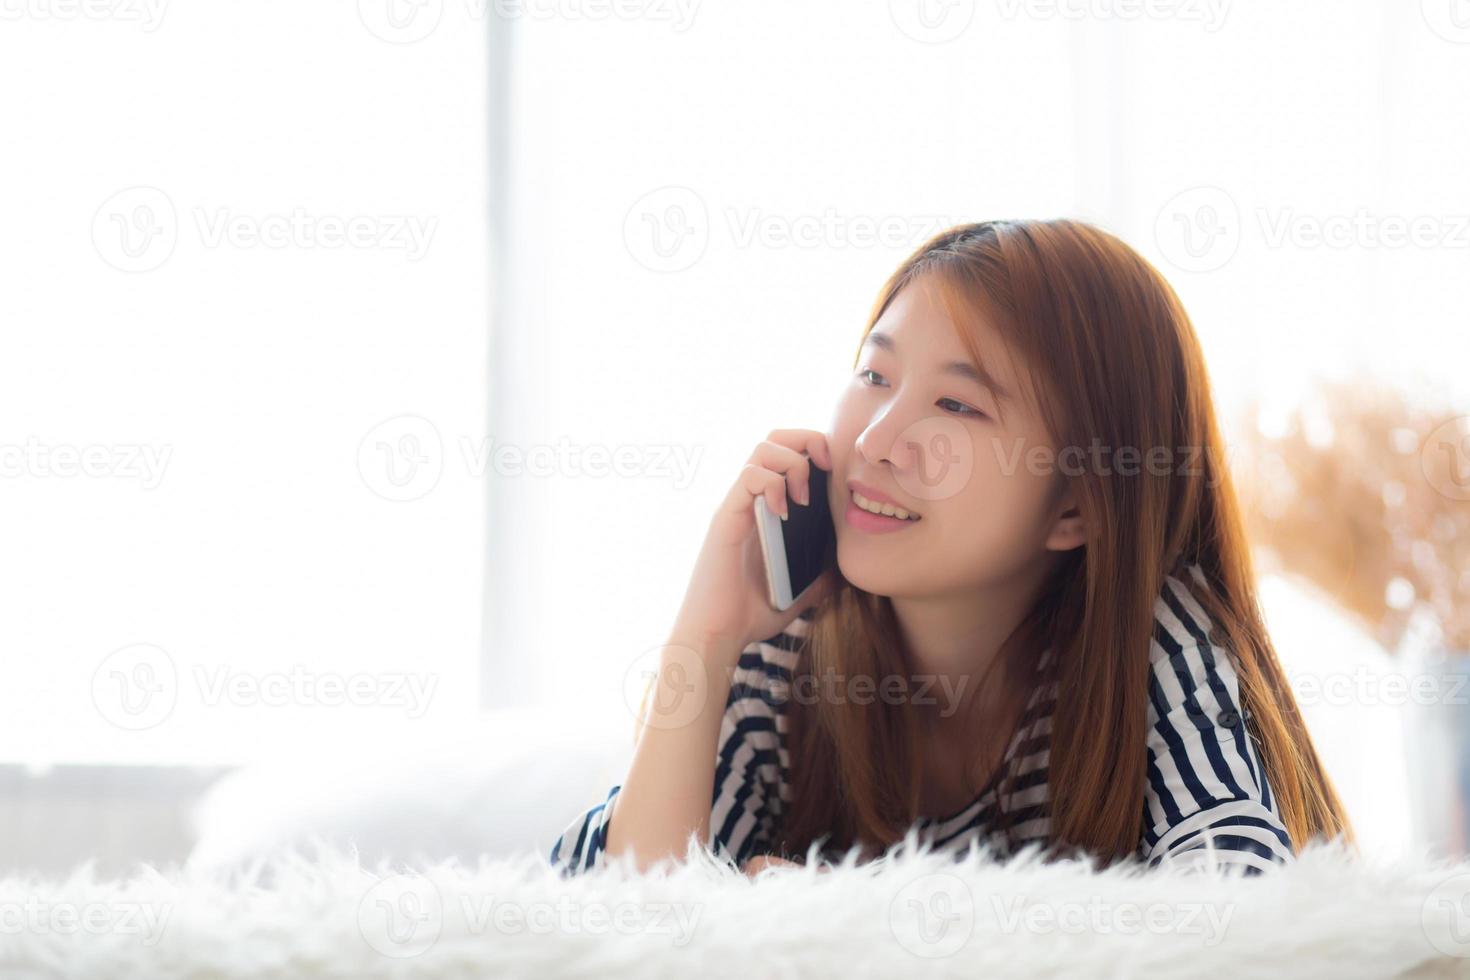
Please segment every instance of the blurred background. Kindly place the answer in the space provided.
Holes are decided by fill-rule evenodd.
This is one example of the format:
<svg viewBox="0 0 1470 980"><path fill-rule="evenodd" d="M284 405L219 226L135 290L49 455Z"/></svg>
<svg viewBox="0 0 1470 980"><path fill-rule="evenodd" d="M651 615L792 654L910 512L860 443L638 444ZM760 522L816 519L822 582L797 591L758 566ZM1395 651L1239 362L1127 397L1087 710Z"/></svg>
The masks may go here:
<svg viewBox="0 0 1470 980"><path fill-rule="evenodd" d="M915 0L736 5L690 0L360 0L336 3L6 0L0 27L0 214L0 651L0 868L60 871L88 858L115 872L143 861L217 866L311 839L353 840L368 858L546 851L563 828L623 775L646 658L671 624L710 515L753 445L774 427L825 427L878 286L913 247L950 223L1004 217L1083 217L1121 236L1156 264L1182 296L1204 345L1239 487L1250 508L1268 625L1366 851L1466 853L1470 784L1470 341L1470 7L1462 0L1274 4L1241 0Z"/></svg>

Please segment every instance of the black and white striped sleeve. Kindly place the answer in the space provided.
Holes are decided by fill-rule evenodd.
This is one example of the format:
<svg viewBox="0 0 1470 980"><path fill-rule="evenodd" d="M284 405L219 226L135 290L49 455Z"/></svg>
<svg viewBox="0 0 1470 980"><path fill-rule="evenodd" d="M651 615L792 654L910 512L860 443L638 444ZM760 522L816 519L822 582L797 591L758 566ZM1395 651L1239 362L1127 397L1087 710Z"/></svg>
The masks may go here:
<svg viewBox="0 0 1470 980"><path fill-rule="evenodd" d="M1178 579L1170 579L1160 600L1151 650L1144 830L1139 852L1153 866L1165 861L1206 867L1216 862L1253 874L1293 861L1294 852L1257 749L1247 728L1233 656L1228 649L1212 644L1209 619Z"/></svg>
<svg viewBox="0 0 1470 980"><path fill-rule="evenodd" d="M790 674L781 648L790 637L783 635L747 648L738 662L722 722L716 760L710 825L713 844L739 863L771 846L781 814L782 792L786 763L782 732L781 706L790 693Z"/></svg>
<svg viewBox="0 0 1470 980"><path fill-rule="evenodd" d="M548 861L566 877L603 866L605 862L605 844L614 806L622 785L615 785L608 793L605 799L579 815L562 833L553 846Z"/></svg>

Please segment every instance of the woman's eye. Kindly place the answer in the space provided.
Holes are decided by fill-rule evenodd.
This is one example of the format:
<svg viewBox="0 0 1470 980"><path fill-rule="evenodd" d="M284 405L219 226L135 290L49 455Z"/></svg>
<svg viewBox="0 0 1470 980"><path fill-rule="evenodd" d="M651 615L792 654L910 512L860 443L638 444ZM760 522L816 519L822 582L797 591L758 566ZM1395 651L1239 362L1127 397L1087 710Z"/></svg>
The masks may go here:
<svg viewBox="0 0 1470 980"><path fill-rule="evenodd" d="M964 415L972 415L976 417L985 417L983 412L971 408L951 398L941 398L938 403L942 406L946 403L956 407L953 409L949 409L957 414Z"/></svg>
<svg viewBox="0 0 1470 980"><path fill-rule="evenodd" d="M963 416L970 416L981 418L988 417L982 412L972 408L954 399L945 397L940 399L937 403L951 413ZM864 369L858 372L858 377L870 385L883 382L883 376L872 369ZM875 380L870 380L870 376Z"/></svg>

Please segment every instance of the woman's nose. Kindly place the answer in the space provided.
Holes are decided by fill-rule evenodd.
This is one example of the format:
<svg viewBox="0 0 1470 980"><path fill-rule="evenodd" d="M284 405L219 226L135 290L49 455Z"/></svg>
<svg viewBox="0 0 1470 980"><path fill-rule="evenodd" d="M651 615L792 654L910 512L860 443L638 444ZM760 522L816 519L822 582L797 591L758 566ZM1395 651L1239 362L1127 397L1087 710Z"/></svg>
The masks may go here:
<svg viewBox="0 0 1470 980"><path fill-rule="evenodd" d="M857 448L867 462L875 467L885 462L903 470L912 465L913 451L901 436L908 423L896 412L889 410L879 415L863 431L857 441Z"/></svg>

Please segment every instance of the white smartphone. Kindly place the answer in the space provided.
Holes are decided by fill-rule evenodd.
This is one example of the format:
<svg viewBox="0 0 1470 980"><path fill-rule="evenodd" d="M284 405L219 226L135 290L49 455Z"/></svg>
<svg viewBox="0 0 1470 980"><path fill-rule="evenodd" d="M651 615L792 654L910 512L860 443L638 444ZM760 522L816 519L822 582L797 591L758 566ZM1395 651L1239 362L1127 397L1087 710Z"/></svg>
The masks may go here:
<svg viewBox="0 0 1470 980"><path fill-rule="evenodd" d="M828 498L828 472L812 463L809 468L810 505L799 505L787 493L788 519L783 520L767 506L764 495L756 497L753 503L757 528L766 571L768 602L777 610L788 610L801 595L835 560L835 531Z"/></svg>

